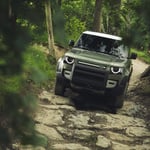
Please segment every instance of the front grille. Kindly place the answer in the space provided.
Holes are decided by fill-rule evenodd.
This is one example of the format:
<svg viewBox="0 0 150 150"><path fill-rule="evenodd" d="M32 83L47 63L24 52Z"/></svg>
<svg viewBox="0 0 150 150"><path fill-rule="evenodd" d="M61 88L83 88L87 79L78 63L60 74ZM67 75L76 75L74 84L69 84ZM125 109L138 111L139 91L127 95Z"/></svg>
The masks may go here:
<svg viewBox="0 0 150 150"><path fill-rule="evenodd" d="M76 64L76 66L75 66L72 78L72 83L79 86L92 89L96 89L98 90L104 88L106 84L106 80L107 76L106 70L103 70L99 68L85 65L81 64Z"/></svg>

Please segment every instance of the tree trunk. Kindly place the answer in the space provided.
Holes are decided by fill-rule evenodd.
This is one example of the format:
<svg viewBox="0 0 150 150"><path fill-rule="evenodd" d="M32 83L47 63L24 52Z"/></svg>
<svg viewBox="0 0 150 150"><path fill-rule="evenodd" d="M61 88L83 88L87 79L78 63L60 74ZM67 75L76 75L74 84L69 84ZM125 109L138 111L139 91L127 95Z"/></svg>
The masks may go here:
<svg viewBox="0 0 150 150"><path fill-rule="evenodd" d="M50 55L54 56L55 58L54 44L53 28L52 24L52 20L51 5L50 0L45 0L45 9L46 21L48 36L48 47Z"/></svg>
<svg viewBox="0 0 150 150"><path fill-rule="evenodd" d="M95 3L95 11L94 16L93 27L93 31L95 31L100 32L101 30L101 12L102 4L102 0L96 0Z"/></svg>
<svg viewBox="0 0 150 150"><path fill-rule="evenodd" d="M117 0L113 1L110 1L110 7L109 22L109 27L111 35L112 34L114 34L118 35L119 34L118 30L119 32L118 28L119 29L121 25L120 22L121 22L120 18L120 14L121 0Z"/></svg>
<svg viewBox="0 0 150 150"><path fill-rule="evenodd" d="M57 2L59 7L61 7L62 1L63 0L58 0Z"/></svg>

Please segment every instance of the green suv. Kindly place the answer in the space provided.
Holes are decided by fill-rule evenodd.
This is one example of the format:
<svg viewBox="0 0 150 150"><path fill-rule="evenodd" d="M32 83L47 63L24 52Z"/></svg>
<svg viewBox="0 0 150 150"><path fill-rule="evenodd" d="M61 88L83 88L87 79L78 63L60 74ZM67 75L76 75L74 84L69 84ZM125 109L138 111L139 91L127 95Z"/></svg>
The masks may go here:
<svg viewBox="0 0 150 150"><path fill-rule="evenodd" d="M130 53L129 48L124 45L121 37L103 33L88 31L84 31L76 42L76 44L72 39L69 44L72 48L62 57L58 60L56 74L55 90L55 94L58 95L64 96L65 90L66 88L70 88L77 91L81 93L84 91L104 94L106 97L110 99L110 103L113 107L120 108L123 106L124 98L132 72L132 64L131 59L136 59L137 55L134 53Z"/></svg>

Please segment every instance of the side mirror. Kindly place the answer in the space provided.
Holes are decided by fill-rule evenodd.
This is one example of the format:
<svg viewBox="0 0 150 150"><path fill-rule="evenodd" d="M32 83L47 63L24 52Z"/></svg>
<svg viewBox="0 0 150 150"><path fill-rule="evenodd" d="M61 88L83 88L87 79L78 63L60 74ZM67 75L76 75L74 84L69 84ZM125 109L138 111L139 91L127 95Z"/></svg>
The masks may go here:
<svg viewBox="0 0 150 150"><path fill-rule="evenodd" d="M75 43L74 40L70 40L69 42L69 46L73 47Z"/></svg>
<svg viewBox="0 0 150 150"><path fill-rule="evenodd" d="M131 59L136 59L137 58L137 54L135 53L131 53L130 58Z"/></svg>

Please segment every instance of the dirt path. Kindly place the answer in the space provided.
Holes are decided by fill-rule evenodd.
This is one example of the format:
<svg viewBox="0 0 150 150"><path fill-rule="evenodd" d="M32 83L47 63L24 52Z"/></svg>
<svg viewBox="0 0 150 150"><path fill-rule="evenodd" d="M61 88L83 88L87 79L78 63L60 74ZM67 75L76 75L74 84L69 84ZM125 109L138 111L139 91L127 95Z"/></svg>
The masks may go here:
<svg viewBox="0 0 150 150"><path fill-rule="evenodd" d="M38 147L38 150L150 150L150 138L149 123L145 119L148 112L149 114L148 108L142 105L141 101L142 97L139 96L133 91L131 89L136 86L139 79L140 75L145 69L148 65L144 63L137 59L133 63L134 69L130 84L128 95L123 108L117 111L117 114L110 113L106 107L101 105L99 102L97 104L97 97L86 97L86 103L80 103L77 105L67 97L61 97L54 95L53 91L43 91L39 96L40 106L35 118L36 122L37 129L47 140L46 144L42 147ZM29 150L29 147L26 149ZM83 105L83 107L80 106Z"/></svg>
<svg viewBox="0 0 150 150"><path fill-rule="evenodd" d="M148 64L144 63L138 59L132 61L133 63L133 71L130 82L129 86L129 90L131 88L134 88L137 84L139 80L141 74L148 66Z"/></svg>

